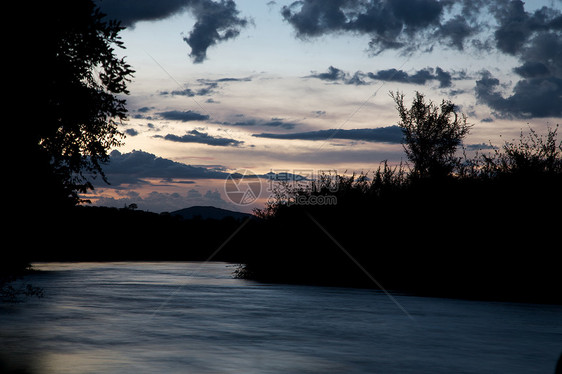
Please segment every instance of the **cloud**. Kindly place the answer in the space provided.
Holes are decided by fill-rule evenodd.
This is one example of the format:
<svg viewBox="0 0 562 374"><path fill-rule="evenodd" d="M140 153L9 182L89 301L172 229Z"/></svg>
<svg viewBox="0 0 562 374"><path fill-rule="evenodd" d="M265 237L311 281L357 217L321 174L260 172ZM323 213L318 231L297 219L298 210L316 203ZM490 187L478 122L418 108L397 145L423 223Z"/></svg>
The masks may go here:
<svg viewBox="0 0 562 374"><path fill-rule="evenodd" d="M496 111L497 116L523 118L561 116L562 108L561 84L562 74L562 9L555 5L546 5L531 11L526 9L526 4L520 0L449 0L445 1L429 0L342 0L327 2L320 0L302 0L283 7L281 12L282 16L294 29L298 37L308 39L333 34L345 33L370 36L369 46L374 55L393 48L407 54L414 51L431 52L437 46L454 49L465 53L482 52L503 54L515 57L521 63L513 71L520 80L514 84L512 93L502 95L485 74L475 83L478 100ZM437 67L433 72L423 69L411 74L394 69L375 73L368 77L417 84L423 84L429 80L437 80L442 88L451 86L451 74ZM348 74L331 66L328 72L312 76L328 81L352 84L366 84L365 75L359 72L351 78Z"/></svg>
<svg viewBox="0 0 562 374"><path fill-rule="evenodd" d="M330 66L327 72L323 73L314 73L304 78L315 78L332 82L342 82L346 84L359 85L370 84L366 79L386 81L391 81L405 83L423 85L430 81L438 81L441 88L450 87L452 84L452 74L438 67L434 69L430 67L419 70L412 74L409 74L402 70L398 70L393 68L384 70L380 70L375 73L370 72L366 73L358 71L352 75L340 69Z"/></svg>
<svg viewBox="0 0 562 374"><path fill-rule="evenodd" d="M166 91L161 91L159 95L185 96L188 97L201 96L205 96L209 95L214 92L214 90L218 87L218 83L212 83L207 85L196 90L190 88L186 88L178 90Z"/></svg>
<svg viewBox="0 0 562 374"><path fill-rule="evenodd" d="M278 118L273 118L270 120L252 119L248 119L243 121L229 122L222 122L222 125L228 126L241 127L259 127L274 128L291 129L295 128L298 124L291 122L286 122L282 119Z"/></svg>
<svg viewBox="0 0 562 374"><path fill-rule="evenodd" d="M489 2L481 0L450 0L446 1L430 0L343 0L333 1L328 4L322 0L302 0L283 7L281 12L282 16L295 30L298 37L307 39L333 33L341 33L362 34L370 37L369 47L373 53L378 54L388 49L400 49L407 51L431 49L434 44L444 45L457 50L464 50L466 45L479 44L478 34L487 26L478 16ZM472 37L472 43L467 43Z"/></svg>
<svg viewBox="0 0 562 374"><path fill-rule="evenodd" d="M331 81L336 81L345 80L347 76L347 73L339 69L332 66L330 66L327 72L323 73L314 73L306 77L317 78L322 80Z"/></svg>
<svg viewBox="0 0 562 374"><path fill-rule="evenodd" d="M497 78L493 77L489 71L483 71L480 79L476 81L475 93L478 100L496 111L495 116L502 118L522 118L545 117L562 117L562 78L554 77L524 79L517 82L513 90L513 94L505 98L499 90L500 82Z"/></svg>
<svg viewBox="0 0 562 374"><path fill-rule="evenodd" d="M531 13L524 10L524 2L518 1L512 1L502 6L492 7L494 17L498 21L498 26L494 33L494 39L497 49L504 53L518 58L521 64L514 68L514 72L522 78L514 85L511 95L505 96L497 90L500 85L499 79L493 77L489 71L482 72L480 78L476 83L475 92L479 101L494 109L498 117L532 118L537 117L562 117L562 13L558 10L551 8L543 7Z"/></svg>
<svg viewBox="0 0 562 374"><path fill-rule="evenodd" d="M160 91L159 94L161 95L184 96L188 97L201 96L207 96L215 92L219 88L220 88L219 84L223 83L238 82L248 82L253 79L250 77L239 78L225 77L227 78L213 79L197 79L199 87L195 88L186 87L186 88L169 91Z"/></svg>
<svg viewBox="0 0 562 374"><path fill-rule="evenodd" d="M137 130L133 129L127 129L124 131L127 136L129 136L133 137L138 135L139 134Z"/></svg>
<svg viewBox="0 0 562 374"><path fill-rule="evenodd" d="M457 15L441 24L433 35L437 38L443 40L446 45L458 50L463 50L466 39L478 33L482 28L478 25L470 25L465 16Z"/></svg>
<svg viewBox="0 0 562 374"><path fill-rule="evenodd" d="M161 91L160 94L161 95L184 96L191 97L196 96L196 94L193 90L189 88L185 88L185 89L169 91Z"/></svg>
<svg viewBox="0 0 562 374"><path fill-rule="evenodd" d="M346 84L355 85L363 85L368 83L364 79L367 75L359 71L356 72L352 75L342 70L332 66L331 65L326 73L320 73L313 72L304 78L315 78L320 79L326 81L337 83L338 82L342 82Z"/></svg>
<svg viewBox="0 0 562 374"><path fill-rule="evenodd" d="M368 77L375 80L390 81L405 83L422 85L428 83L426 82L435 80L439 82L441 88L450 87L451 85L452 77L451 73L444 71L440 67L436 67L436 69L430 68L421 69L411 75L401 70L394 69L380 70L375 73L367 73Z"/></svg>
<svg viewBox="0 0 562 374"><path fill-rule="evenodd" d="M194 121L204 121L209 119L209 115L203 115L199 113L190 110L186 111L182 111L172 110L173 111L158 112L157 114L163 118L169 120L174 120L183 122Z"/></svg>
<svg viewBox="0 0 562 374"><path fill-rule="evenodd" d="M197 20L192 30L188 36L182 39L191 47L191 53L190 55L195 63L202 63L207 57L207 49L211 46L215 44L238 36L241 29L248 25L248 20L239 17L239 12L236 8L235 2L231 0L222 0L218 2L207 0L199 0L194 2L190 8Z"/></svg>
<svg viewBox="0 0 562 374"><path fill-rule="evenodd" d="M110 153L110 159L103 169L112 188L124 184L138 185L148 183L142 179L155 178L171 180L176 179L224 179L228 174L213 168L198 167L176 162L171 160L158 157L153 154L138 150L135 150L129 153L123 153L115 150Z"/></svg>
<svg viewBox="0 0 562 374"><path fill-rule="evenodd" d="M378 0L370 1L344 0L327 2L323 0L302 0L283 7L281 12L283 17L296 31L298 36L302 38L315 37L330 33L338 33L345 32L366 34L371 37L370 45L373 50L396 49L411 43L424 29L439 25L444 8L444 3L436 0L394 0L390 1Z"/></svg>
<svg viewBox="0 0 562 374"><path fill-rule="evenodd" d="M484 143L479 143L481 144L468 144L463 147L467 149L467 150L474 151L479 151L488 150L497 149L497 147L493 145Z"/></svg>
<svg viewBox="0 0 562 374"><path fill-rule="evenodd" d="M220 42L237 37L242 29L248 25L249 21L244 18L240 17L236 4L233 0L222 0L218 1L208 0L162 0L157 2L150 0L98 0L97 2L102 12L106 14L109 19L118 19L124 26L133 27L138 21L156 21L164 19L181 12L188 11L195 17L196 21L188 36L182 38L191 48L190 56L194 63L202 63L207 57L208 48Z"/></svg>
<svg viewBox="0 0 562 374"><path fill-rule="evenodd" d="M390 126L388 127L357 129L336 129L312 131L286 134L273 134L269 133L253 134L254 137L278 139L289 139L312 140L312 141L321 140L340 139L361 141L374 142L380 142L398 144L402 143L403 137L401 129L397 126Z"/></svg>
<svg viewBox="0 0 562 374"><path fill-rule="evenodd" d="M176 14L187 10L191 2L187 0L166 0L155 2L151 0L98 0L97 2L102 12L109 18L119 20L123 26L132 27L139 21L156 21L164 19Z"/></svg>
<svg viewBox="0 0 562 374"><path fill-rule="evenodd" d="M207 133L201 132L197 130L192 130L181 136L174 135L172 134L168 134L164 136L156 135L153 137L157 138L161 138L165 140L176 142L187 143L198 143L210 145L215 146L239 146L245 143L244 142L233 139L212 136Z"/></svg>

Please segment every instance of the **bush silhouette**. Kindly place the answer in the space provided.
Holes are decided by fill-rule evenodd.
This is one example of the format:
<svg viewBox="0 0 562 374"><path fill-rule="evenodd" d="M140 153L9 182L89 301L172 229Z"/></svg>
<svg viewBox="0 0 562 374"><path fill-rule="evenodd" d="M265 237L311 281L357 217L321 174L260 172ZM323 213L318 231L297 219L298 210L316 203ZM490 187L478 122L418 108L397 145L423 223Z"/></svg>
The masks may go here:
<svg viewBox="0 0 562 374"><path fill-rule="evenodd" d="M516 142L509 142L491 155L481 155L471 160L458 158L454 153L469 130L465 119L453 113L454 105L448 102L439 108L423 102L423 95L418 94L411 109L398 108L406 131L405 144L413 168L401 164L393 167L384 162L374 172L355 175L323 175L305 185L280 184L266 207L256 212L263 220L246 243L260 243L249 247L238 276L260 280L366 287L378 287L364 270L387 289L430 295L518 301L562 302L558 289L561 279L556 267L556 252L552 250L552 243L560 224L558 212L562 209L562 176L560 143L553 129L543 138L533 131ZM337 204L298 204L298 197L334 196Z"/></svg>
<svg viewBox="0 0 562 374"><path fill-rule="evenodd" d="M448 176L453 171L459 160L455 154L464 137L469 133L470 126L466 122L466 117L462 114L457 114L455 105L451 102L443 100L439 106L430 101L426 103L425 96L417 91L410 109L405 108L403 93L390 93L396 104L400 119L399 125L404 134L404 147L407 157L413 164L412 177L419 178Z"/></svg>

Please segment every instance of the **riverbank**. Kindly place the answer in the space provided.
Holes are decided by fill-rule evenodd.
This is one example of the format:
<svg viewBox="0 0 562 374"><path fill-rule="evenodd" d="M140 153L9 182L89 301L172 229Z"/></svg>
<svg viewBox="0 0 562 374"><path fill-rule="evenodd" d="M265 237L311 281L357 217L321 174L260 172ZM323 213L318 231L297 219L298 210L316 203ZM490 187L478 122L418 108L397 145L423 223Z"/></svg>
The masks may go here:
<svg viewBox="0 0 562 374"><path fill-rule="evenodd" d="M430 189L415 195L423 195L425 199L406 198L398 193L391 199L356 202L341 189L337 206L294 206L281 210L273 217L246 221L234 219L212 220L197 219L185 220L167 215L125 209L80 207L36 226L32 234L22 237L25 250L14 254L27 261L225 261L240 264L235 276L245 279L267 282L383 289L420 295L489 300L562 304L557 251L553 239L559 229L557 217L547 216L547 211L557 205L544 203L523 205L509 204L510 199L497 200L497 195L484 201L468 201L462 206L453 203L454 190L451 186L447 191ZM496 210L481 213L481 208L493 203Z"/></svg>
<svg viewBox="0 0 562 374"><path fill-rule="evenodd" d="M43 263L29 281L45 289L45 297L17 304L0 304L0 345L4 348L0 360L0 368L14 368L13 373L50 374L101 372L106 374L195 372L200 373L347 373L480 373L490 371L520 374L532 372L553 373L560 351L561 326L559 322L562 311L561 306L508 303L494 303L393 294L394 301L383 293L370 290L260 283L233 278L229 264L218 262L120 262L116 263Z"/></svg>

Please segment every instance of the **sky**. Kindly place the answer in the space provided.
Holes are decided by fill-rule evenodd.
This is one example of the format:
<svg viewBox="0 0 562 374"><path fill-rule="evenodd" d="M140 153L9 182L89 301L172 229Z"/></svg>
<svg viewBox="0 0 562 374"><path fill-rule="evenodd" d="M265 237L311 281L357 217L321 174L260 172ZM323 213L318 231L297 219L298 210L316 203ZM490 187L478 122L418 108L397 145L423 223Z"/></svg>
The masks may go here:
<svg viewBox="0 0 562 374"><path fill-rule="evenodd" d="M562 120L562 0L529 1L433 0L316 0L292 1L220 0L96 0L107 19L118 19L126 28L120 33L126 49L117 51L135 71L126 98L129 117L119 128L126 134L124 145L111 151L110 161L104 168L110 185L97 180L95 190L86 196L95 205L122 207L133 203L143 210L157 212L172 211L196 205L209 205L245 212L261 207L271 194L272 182L293 174L307 180L322 173L371 172L384 161L395 164L405 161L397 114L390 92L402 92L408 105L417 91L436 103L450 99L473 127L463 146L469 151L485 152L519 137L520 132L532 128L542 134ZM250 191L252 198L241 200L231 190ZM259 178L258 190L248 186L256 186L250 176Z"/></svg>

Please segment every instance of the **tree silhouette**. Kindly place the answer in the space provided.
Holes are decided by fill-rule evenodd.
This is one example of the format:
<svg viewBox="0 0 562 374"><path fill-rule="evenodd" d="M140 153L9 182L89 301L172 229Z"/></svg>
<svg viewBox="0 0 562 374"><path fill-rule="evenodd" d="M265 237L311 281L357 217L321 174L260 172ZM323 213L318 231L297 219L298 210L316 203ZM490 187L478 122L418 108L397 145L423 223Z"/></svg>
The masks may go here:
<svg viewBox="0 0 562 374"><path fill-rule="evenodd" d="M89 178L99 176L105 180L102 169L102 164L108 160L108 152L112 147L120 145L123 135L118 129L119 123L126 118L127 109L122 95L128 94L127 85L134 72L124 59L118 57L115 48L124 48L118 33L123 29L117 21L106 20L92 0L68 0L33 6L37 31L33 36L37 46L34 62L40 63L40 74L34 74L36 90L30 104L35 114L27 117L23 142L28 163L23 166L28 176L36 181L36 190L41 192L41 203L56 206L62 204L75 205L79 200L79 194L93 188Z"/></svg>
<svg viewBox="0 0 562 374"><path fill-rule="evenodd" d="M532 129L526 135L521 131L519 142L509 141L505 142L501 150L496 149L493 155L482 155L480 171L488 177L492 176L495 177L505 175L510 175L529 179L541 176L558 176L562 174L562 140L558 140L558 124L556 127L547 129L547 134L542 136Z"/></svg>
<svg viewBox="0 0 562 374"><path fill-rule="evenodd" d="M109 159L108 153L111 148L120 144L123 137L117 126L127 115L124 97L134 71L116 51L125 47L119 36L122 28L118 22L109 20L98 10L93 0L61 0L52 2L17 3L15 13L18 17L7 40L6 55L14 69L6 69L7 87L14 90L7 97L11 101L6 107L8 118L3 123L5 150L9 150L3 168L8 196L4 211L8 224L6 243L11 243L0 257L3 274L20 274L33 259L33 253L48 252L54 245L68 241L68 229L61 219L80 201L80 194L92 189L92 178L101 176L105 180L101 166ZM9 277L2 276L1 288L5 290Z"/></svg>
<svg viewBox="0 0 562 374"><path fill-rule="evenodd" d="M426 103L425 96L417 91L410 110L405 107L403 94L397 92L389 94L394 99L400 118L399 125L403 131L405 142L404 146L407 157L413 164L412 178L437 177L448 176L453 170L458 161L455 153L462 140L468 133L471 126L466 124L466 117L462 114L457 114L455 105L451 102L443 100L441 104L437 105L430 101Z"/></svg>

